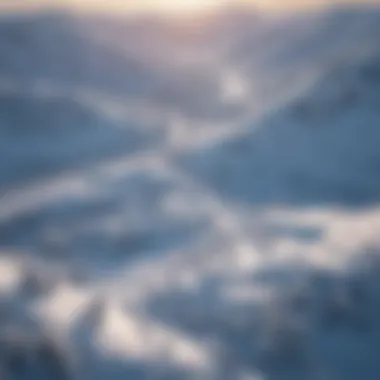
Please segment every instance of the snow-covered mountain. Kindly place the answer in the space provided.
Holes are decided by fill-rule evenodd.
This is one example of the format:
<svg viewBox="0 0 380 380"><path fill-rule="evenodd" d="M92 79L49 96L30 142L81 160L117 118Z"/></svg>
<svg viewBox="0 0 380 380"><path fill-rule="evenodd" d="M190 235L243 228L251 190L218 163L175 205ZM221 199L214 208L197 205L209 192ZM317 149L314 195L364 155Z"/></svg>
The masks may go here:
<svg viewBox="0 0 380 380"><path fill-rule="evenodd" d="M249 13L244 9L232 9L201 19L141 19L63 14L6 15L0 22L0 285L2 308L0 315L0 369L5 379L213 379L377 379L379 375L380 291L379 285L380 219L380 107L380 12L377 8L355 7L310 13L282 14Z"/></svg>

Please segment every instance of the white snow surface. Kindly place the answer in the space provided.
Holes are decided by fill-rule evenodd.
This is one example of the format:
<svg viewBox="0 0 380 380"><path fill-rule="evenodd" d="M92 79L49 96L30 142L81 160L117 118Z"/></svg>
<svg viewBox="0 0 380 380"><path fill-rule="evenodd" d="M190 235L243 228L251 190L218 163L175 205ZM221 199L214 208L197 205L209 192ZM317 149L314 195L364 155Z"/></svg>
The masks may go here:
<svg viewBox="0 0 380 380"><path fill-rule="evenodd" d="M380 368L380 8L353 8L283 15L250 14L245 10L229 10L202 24L184 24L172 20L119 18L62 14L3 15L0 24L0 379L145 380L161 379L244 380L309 379L334 380L379 379Z"/></svg>

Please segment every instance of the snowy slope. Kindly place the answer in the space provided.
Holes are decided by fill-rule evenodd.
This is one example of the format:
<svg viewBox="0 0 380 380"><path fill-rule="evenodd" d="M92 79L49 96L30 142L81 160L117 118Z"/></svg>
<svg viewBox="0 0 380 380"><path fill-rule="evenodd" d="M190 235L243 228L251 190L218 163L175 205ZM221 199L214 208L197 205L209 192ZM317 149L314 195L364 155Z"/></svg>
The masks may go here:
<svg viewBox="0 0 380 380"><path fill-rule="evenodd" d="M208 23L182 25L172 20L128 20L52 14L5 17L0 23L0 286L2 307L0 315L0 372L5 379L205 379L209 380L246 379L377 379L379 375L380 319L379 249L380 207L380 110L380 10L353 8L291 15L249 14L244 10L218 14Z"/></svg>

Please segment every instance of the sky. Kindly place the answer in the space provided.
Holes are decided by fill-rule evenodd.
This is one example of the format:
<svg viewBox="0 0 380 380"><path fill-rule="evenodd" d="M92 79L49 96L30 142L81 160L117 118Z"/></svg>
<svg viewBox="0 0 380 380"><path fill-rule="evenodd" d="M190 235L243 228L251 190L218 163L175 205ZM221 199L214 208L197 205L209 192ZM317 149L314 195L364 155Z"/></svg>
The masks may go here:
<svg viewBox="0 0 380 380"><path fill-rule="evenodd" d="M22 9L37 9L49 7L60 7L85 11L120 12L120 11L129 13L137 11L151 11L165 13L184 13L202 10L205 10L225 4L231 3L235 4L239 3L252 6L263 9L286 10L300 7L327 6L342 3L380 3L380 0L106 0L108 1L100 0L0 0L0 10L11 9L11 10Z"/></svg>

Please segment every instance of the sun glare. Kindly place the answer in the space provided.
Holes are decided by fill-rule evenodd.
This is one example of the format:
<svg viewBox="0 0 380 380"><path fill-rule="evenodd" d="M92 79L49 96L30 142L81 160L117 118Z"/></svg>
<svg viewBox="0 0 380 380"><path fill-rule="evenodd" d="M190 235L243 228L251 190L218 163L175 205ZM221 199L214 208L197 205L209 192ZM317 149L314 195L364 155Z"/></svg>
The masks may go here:
<svg viewBox="0 0 380 380"><path fill-rule="evenodd" d="M87 12L92 11L124 13L144 13L149 12L165 14L180 14L184 15L192 13L204 12L227 5L246 5L261 9L290 10L296 8L303 7L326 6L336 4L350 3L371 4L380 2L380 0L110 0L106 1L96 0L24 0L20 1L10 0L0 0L0 12L7 10L12 11L39 10L48 7L70 9Z"/></svg>
<svg viewBox="0 0 380 380"><path fill-rule="evenodd" d="M223 1L221 0L155 0L157 1L152 1L148 4L146 4L146 10L153 10L166 13L182 13L203 11L220 6Z"/></svg>

